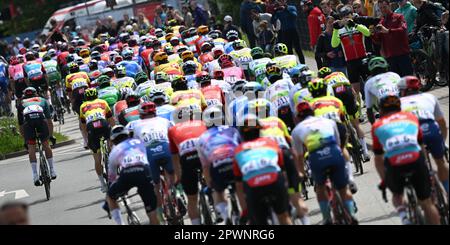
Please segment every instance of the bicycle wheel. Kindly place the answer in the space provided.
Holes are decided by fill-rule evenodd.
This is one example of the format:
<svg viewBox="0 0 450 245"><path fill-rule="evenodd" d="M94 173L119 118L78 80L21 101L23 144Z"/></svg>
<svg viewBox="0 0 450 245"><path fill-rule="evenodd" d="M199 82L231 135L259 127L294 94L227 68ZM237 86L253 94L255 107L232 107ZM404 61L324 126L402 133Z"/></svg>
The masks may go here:
<svg viewBox="0 0 450 245"><path fill-rule="evenodd" d="M422 85L421 90L423 92L430 90L433 86L435 82L435 77L436 73L435 68L431 59L424 50L420 49L415 49L417 50L412 50L411 54L412 64L413 65L414 73L420 80Z"/></svg>
<svg viewBox="0 0 450 245"><path fill-rule="evenodd" d="M131 213L129 213L127 219L128 225L141 225L139 219L135 213L131 211Z"/></svg>
<svg viewBox="0 0 450 245"><path fill-rule="evenodd" d="M441 183L437 177L434 173L432 177L433 179L433 201L435 205L439 212L441 219L441 224L444 225L448 225L449 223L449 218L448 199L446 193Z"/></svg>
<svg viewBox="0 0 450 245"><path fill-rule="evenodd" d="M201 193L200 196L200 203L199 201L200 207L200 213L202 216L204 225L213 225L213 223L212 216L210 211L208 202L204 193Z"/></svg>
<svg viewBox="0 0 450 245"><path fill-rule="evenodd" d="M48 168L48 164L46 159L45 156L42 155L40 158L40 166L41 176L41 180L43 183L46 195L46 199L49 200L50 198L50 183L51 181L50 172Z"/></svg>
<svg viewBox="0 0 450 245"><path fill-rule="evenodd" d="M344 205L344 203L340 195L337 190L334 190L334 196L333 194L334 200L333 198L334 205L332 205L333 209L335 223L338 225L352 225L353 223L352 219L350 215Z"/></svg>
<svg viewBox="0 0 450 245"><path fill-rule="evenodd" d="M407 195L408 205L408 211L409 219L413 225L425 225L425 219L418 205L417 204L417 197L414 190L412 186L405 186L405 191Z"/></svg>

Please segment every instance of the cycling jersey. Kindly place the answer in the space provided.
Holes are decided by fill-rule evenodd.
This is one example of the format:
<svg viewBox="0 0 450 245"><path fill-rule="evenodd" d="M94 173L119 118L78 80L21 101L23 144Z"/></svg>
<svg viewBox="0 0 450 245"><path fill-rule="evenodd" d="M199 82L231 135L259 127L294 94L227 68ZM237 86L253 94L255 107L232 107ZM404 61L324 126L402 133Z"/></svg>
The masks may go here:
<svg viewBox="0 0 450 245"><path fill-rule="evenodd" d="M334 93L334 89L344 85L345 86L350 85L351 87L351 83L350 82L344 73L340 72L333 72L333 73L324 78L324 80L327 86L329 95L333 95Z"/></svg>
<svg viewBox="0 0 450 245"><path fill-rule="evenodd" d="M266 137L270 138L278 143L279 146L286 149L286 148L290 148L289 144L290 140L290 135L289 133L286 125L280 118L276 117L266 117L268 118L260 119L259 121L262 126L262 128L260 131L260 136L262 137Z"/></svg>
<svg viewBox="0 0 450 245"><path fill-rule="evenodd" d="M375 154L384 154L384 156L388 161L391 166L398 166L413 163L419 159L421 152L420 142L422 141L422 134L417 117L413 114L408 112L398 112L380 118L379 120L375 122L372 128L373 148Z"/></svg>
<svg viewBox="0 0 450 245"><path fill-rule="evenodd" d="M338 30L336 29L333 30L332 39L331 43L333 48L335 48L342 44L342 49L344 53L345 59L346 61L350 61L360 59L366 57L366 51L364 39L370 36L370 32L368 28L362 25L357 24L353 27L344 26L344 27Z"/></svg>
<svg viewBox="0 0 450 245"><path fill-rule="evenodd" d="M98 89L98 98L106 101L110 107L111 108L113 107L115 103L119 100L119 96L120 96L119 92L115 87L111 86L108 87L100 89Z"/></svg>
<svg viewBox="0 0 450 245"><path fill-rule="evenodd" d="M250 188L265 186L275 183L278 179L283 165L283 158L281 150L275 141L268 138L258 138L258 139L242 143L235 149L235 158L233 164L233 169L235 176L242 179Z"/></svg>
<svg viewBox="0 0 450 245"><path fill-rule="evenodd" d="M133 167L149 165L146 155L146 150L145 146L141 140L137 139L128 139L113 147L110 153L108 165L108 179L111 184L117 179L117 172L119 168L122 170Z"/></svg>
<svg viewBox="0 0 450 245"><path fill-rule="evenodd" d="M17 82L24 79L25 77L23 68L23 64L19 64L15 65L10 65L8 68L8 72L10 79ZM2 74L1 62L0 65L0 80L2 80L2 78L1 72Z"/></svg>
<svg viewBox="0 0 450 245"><path fill-rule="evenodd" d="M39 97L34 97L32 98L22 99L19 104L18 107L18 117L19 125L22 125L29 120L44 119L49 119L51 118L50 107L48 102L45 98Z"/></svg>
<svg viewBox="0 0 450 245"><path fill-rule="evenodd" d="M171 104L177 108L184 107L190 107L194 109L202 110L207 107L206 101L201 91L197 90L187 90L183 91L175 91L171 97L170 105Z"/></svg>
<svg viewBox="0 0 450 245"><path fill-rule="evenodd" d="M221 126L217 127L213 127L209 129L200 136L197 143L197 150L199 154L200 159L203 166L210 166L213 168L221 167L225 164L231 164L233 160L234 156L234 152L235 148L239 145L240 141L240 137L239 132L235 128L227 126Z"/></svg>
<svg viewBox="0 0 450 245"><path fill-rule="evenodd" d="M180 56L176 53L173 54L168 56L168 59L169 63L176 63L181 64L182 62L182 58L181 60Z"/></svg>
<svg viewBox="0 0 450 245"><path fill-rule="evenodd" d="M162 143L169 143L168 134L168 129L173 125L166 119L158 116L152 118L132 121L127 124L126 128L128 128L130 132L133 132L134 137L140 139L148 147L156 146Z"/></svg>
<svg viewBox="0 0 450 245"><path fill-rule="evenodd" d="M26 77L31 81L36 81L40 80L44 78L45 70L41 63L37 61L29 61L24 64L23 67Z"/></svg>
<svg viewBox="0 0 450 245"><path fill-rule="evenodd" d="M283 55L285 56L281 56L273 58L273 62L274 62L281 68L288 69L296 67L296 66L301 63L298 60L297 56L293 55Z"/></svg>
<svg viewBox="0 0 450 245"><path fill-rule="evenodd" d="M173 89L170 82L163 82L165 83L156 84L154 85L154 89L159 89L163 90L166 95L170 98L171 98L174 92L173 93Z"/></svg>
<svg viewBox="0 0 450 245"><path fill-rule="evenodd" d="M233 84L237 81L243 79L244 79L244 75L243 71L240 67L236 67L235 66L231 67L223 69L222 70L224 74L224 81L228 82L229 84Z"/></svg>
<svg viewBox="0 0 450 245"><path fill-rule="evenodd" d="M175 107L171 105L165 104L167 105L164 105L157 107L157 116L164 118L172 122L173 122L173 112L175 111Z"/></svg>
<svg viewBox="0 0 450 245"><path fill-rule="evenodd" d="M150 66L150 56L153 52L154 51L153 48L148 48L150 49L146 49L142 51L140 55L143 60L145 65L148 67Z"/></svg>
<svg viewBox="0 0 450 245"><path fill-rule="evenodd" d="M101 71L97 69L98 70L90 71L89 76L91 81L93 81L97 79L98 77L102 75L102 72Z"/></svg>
<svg viewBox="0 0 450 245"><path fill-rule="evenodd" d="M209 53L204 53L200 55L199 58L200 63L203 65L210 62L214 60L214 57Z"/></svg>
<svg viewBox="0 0 450 245"><path fill-rule="evenodd" d="M401 100L402 111L412 112L420 121L425 120L434 120L443 117L443 113L440 107L437 99L434 95L426 93L411 95L406 97L402 97Z"/></svg>
<svg viewBox="0 0 450 245"><path fill-rule="evenodd" d="M84 72L78 72L76 73L70 74L66 76L66 83L65 81L66 86L66 90L67 92L71 92L81 88L88 88L89 86L90 80L88 74Z"/></svg>
<svg viewBox="0 0 450 245"><path fill-rule="evenodd" d="M96 123L100 126L102 124L98 124L99 120L105 120L111 117L112 113L106 101L99 99L98 99L91 101L87 101L82 104L80 108L80 119L82 123L87 123L85 124L93 123L95 128L96 124Z"/></svg>
<svg viewBox="0 0 450 245"><path fill-rule="evenodd" d="M123 88L129 88L134 89L136 86L134 79L131 77L121 77L123 78L118 78L112 82L112 86L113 86L120 91Z"/></svg>
<svg viewBox="0 0 450 245"><path fill-rule="evenodd" d="M44 61L42 64L46 72L49 84L52 85L56 83L57 84L59 84L62 78L60 73L59 70L57 62L54 60L50 60L48 61Z"/></svg>
<svg viewBox="0 0 450 245"><path fill-rule="evenodd" d="M366 82L364 90L365 94L365 101L367 108L371 108L377 105L378 101L385 96L392 94L397 95L399 94L397 84L401 79L399 75L393 72L382 73L371 78Z"/></svg>
<svg viewBox="0 0 450 245"><path fill-rule="evenodd" d="M118 120L121 125L125 125L124 126L133 121L139 120L140 119L139 108L139 104L138 106L130 107L123 110L122 110L118 116Z"/></svg>
<svg viewBox="0 0 450 245"><path fill-rule="evenodd" d="M206 41L210 41L212 39L207 36L208 35L202 35L204 36L200 36L194 41L196 48L196 53L199 54L201 53L201 48L202 44L206 42Z"/></svg>
<svg viewBox="0 0 450 245"><path fill-rule="evenodd" d="M196 81L197 76L196 74L193 74L189 75L185 75L185 77L187 81L188 89L198 89L198 87L199 87L197 82Z"/></svg>
<svg viewBox="0 0 450 245"><path fill-rule="evenodd" d="M267 99L261 98L256 98L258 99L253 99L248 101L238 112L237 117L238 115L238 119L244 118L247 114L251 113L256 115L256 112L258 112L258 116L259 118L263 118L262 116L268 117L277 115L277 111L275 106L269 101ZM269 106L269 115L265 115L262 113L266 113L265 108ZM263 111L257 111L253 108L263 108Z"/></svg>
<svg viewBox="0 0 450 245"><path fill-rule="evenodd" d="M266 76L266 66L269 62L273 61L269 58L260 58L262 59L253 60L249 65L249 69L251 73L251 75L255 77L256 82L261 83Z"/></svg>
<svg viewBox="0 0 450 245"><path fill-rule="evenodd" d="M228 109L228 121L231 126L238 126L238 112L248 103L248 99L246 96L242 95L241 95L230 102L227 109Z"/></svg>
<svg viewBox="0 0 450 245"><path fill-rule="evenodd" d="M204 64L202 68L203 68L203 70L208 72L211 77L214 77L214 72L218 70L221 70L221 68L218 62L218 59L217 59L210 62Z"/></svg>
<svg viewBox="0 0 450 245"><path fill-rule="evenodd" d="M208 107L210 106L214 106L218 105L222 107L225 103L225 101L224 94L219 86L215 86L211 85L203 88L201 88L201 92L202 92L205 99Z"/></svg>
<svg viewBox="0 0 450 245"><path fill-rule="evenodd" d="M155 82L152 80L150 80L143 83L139 84L135 90L136 93L141 97L148 95L155 85Z"/></svg>
<svg viewBox="0 0 450 245"><path fill-rule="evenodd" d="M0 83L2 91L5 87L7 87L8 83L8 72L6 64L0 62Z"/></svg>
<svg viewBox="0 0 450 245"><path fill-rule="evenodd" d="M274 106L277 111L282 108L288 107L289 105L289 92L294 86L294 85L291 79L282 79L277 81L271 85L266 89L265 95L266 99L270 101Z"/></svg>
<svg viewBox="0 0 450 245"><path fill-rule="evenodd" d="M187 157L193 155L197 155L197 146L198 138L207 130L206 126L203 121L197 120L189 121L177 123L177 124L169 129L169 133L170 149L172 154L178 154L182 157Z"/></svg>
<svg viewBox="0 0 450 245"><path fill-rule="evenodd" d="M323 96L325 97L316 98L312 99L310 103L314 111L315 116L318 117L330 119L334 121L339 123L343 121L345 118L345 109L343 104L340 100L335 97L331 96Z"/></svg>
<svg viewBox="0 0 450 245"><path fill-rule="evenodd" d="M303 88L302 89L301 84L295 84L291 89L289 92L289 100L291 111L295 116L296 112L296 108L299 103L303 101L311 101L313 98L308 89L307 88Z"/></svg>
<svg viewBox="0 0 450 245"><path fill-rule="evenodd" d="M169 75L181 75L181 69L178 63L176 62L171 62L173 63L168 63L159 65L155 67L153 73L155 74L159 72L164 72Z"/></svg>
<svg viewBox="0 0 450 245"><path fill-rule="evenodd" d="M251 55L251 49L249 48L244 48L242 49L233 51L230 53L230 57L231 55L237 66L244 70L248 70L249 69L249 65L252 61L253 59Z"/></svg>

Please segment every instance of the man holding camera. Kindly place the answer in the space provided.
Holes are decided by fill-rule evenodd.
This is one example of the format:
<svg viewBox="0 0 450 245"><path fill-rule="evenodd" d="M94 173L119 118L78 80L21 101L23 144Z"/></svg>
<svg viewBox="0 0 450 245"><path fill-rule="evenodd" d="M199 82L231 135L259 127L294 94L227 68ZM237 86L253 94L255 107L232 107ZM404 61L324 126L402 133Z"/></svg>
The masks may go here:
<svg viewBox="0 0 450 245"><path fill-rule="evenodd" d="M414 74L409 55L410 51L408 39L407 25L403 15L392 12L390 5L390 0L379 0L378 2L383 16L379 23L375 28L374 34L371 36L374 42L381 45L381 54L385 57L389 64L391 71L400 75L401 77Z"/></svg>

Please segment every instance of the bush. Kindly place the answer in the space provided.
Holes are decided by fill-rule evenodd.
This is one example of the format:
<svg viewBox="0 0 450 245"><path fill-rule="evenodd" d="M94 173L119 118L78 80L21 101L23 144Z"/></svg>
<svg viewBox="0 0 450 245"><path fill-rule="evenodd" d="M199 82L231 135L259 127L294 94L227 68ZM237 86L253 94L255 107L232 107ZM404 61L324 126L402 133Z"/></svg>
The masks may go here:
<svg viewBox="0 0 450 245"><path fill-rule="evenodd" d="M24 150L24 141L23 137L19 134L19 127L16 119L10 118L2 118L0 121L0 160L3 155L10 153L19 151ZM68 137L54 131L54 135L59 143L60 142L68 140Z"/></svg>

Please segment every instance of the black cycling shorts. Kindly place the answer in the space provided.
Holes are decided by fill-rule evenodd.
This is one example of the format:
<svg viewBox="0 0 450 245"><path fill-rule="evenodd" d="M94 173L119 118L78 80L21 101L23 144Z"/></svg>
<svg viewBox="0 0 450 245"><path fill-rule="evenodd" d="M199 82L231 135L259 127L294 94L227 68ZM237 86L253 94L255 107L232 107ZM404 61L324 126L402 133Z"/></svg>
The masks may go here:
<svg viewBox="0 0 450 245"><path fill-rule="evenodd" d="M298 193L300 192L300 179L298 171L296 165L295 167L294 157L291 150L287 148L282 148L283 159L284 165L286 171L287 179L289 190L289 194Z"/></svg>
<svg viewBox="0 0 450 245"><path fill-rule="evenodd" d="M411 180L413 186L416 192L417 198L420 200L425 200L431 196L431 186L428 167L426 165L425 160L423 155L421 154L420 158L415 162L407 165L394 167L389 164L388 160L385 161L386 174L385 176L386 186L390 189L392 193L402 195L405 184L404 180L403 175L408 173L412 173Z"/></svg>
<svg viewBox="0 0 450 245"><path fill-rule="evenodd" d="M17 82L17 80L14 84L14 86L15 94L16 98L21 99L23 95L23 89L24 91L27 87L27 85L24 81L22 82Z"/></svg>
<svg viewBox="0 0 450 245"><path fill-rule="evenodd" d="M108 196L115 200L116 200L122 196L126 195L129 190L134 187L137 187L137 193L141 196L146 212L148 213L156 209L157 202L153 184L150 175L150 170L148 166L136 166L123 169L121 171L117 181L113 182L110 187L108 191Z"/></svg>
<svg viewBox="0 0 450 245"><path fill-rule="evenodd" d="M232 168L232 161L231 159L228 161L223 163L216 167L210 166L210 174L212 182L211 184L213 189L218 192L223 192L229 185L234 183L234 176Z"/></svg>
<svg viewBox="0 0 450 245"><path fill-rule="evenodd" d="M103 119L91 122L86 125L88 136L88 147L95 153L97 153L100 148L100 140L102 137L102 135L105 139L109 139L110 135L110 128L108 122L104 119Z"/></svg>
<svg viewBox="0 0 450 245"><path fill-rule="evenodd" d="M42 117L43 118L35 119L29 119L24 121L23 128L24 136L25 140L28 145L35 145L36 143L36 138L39 137L40 141L43 142L47 141L49 137L49 131L47 121ZM37 133L39 135L36 135L36 131Z"/></svg>
<svg viewBox="0 0 450 245"><path fill-rule="evenodd" d="M348 137L348 134L346 126L342 123L336 122L337 127L338 129L341 147L342 148L344 148L346 145Z"/></svg>
<svg viewBox="0 0 450 245"><path fill-rule="evenodd" d="M289 202L287 190L284 183L285 181L281 173L280 173L276 182L273 183L266 186L258 187L250 187L244 181L244 189L246 196L246 200L250 219L252 225L267 225L267 219L270 214L270 208L277 214L281 214L288 211Z"/></svg>
<svg viewBox="0 0 450 245"><path fill-rule="evenodd" d="M293 118L293 114L291 110L290 106L285 106L278 109L278 117L285 123L287 127L289 132L291 132L295 127L294 119Z"/></svg>
<svg viewBox="0 0 450 245"><path fill-rule="evenodd" d="M352 84L359 83L361 78L366 76L367 70L365 66L363 65L362 60L363 59L359 59L355 60L347 61L347 71L349 80Z"/></svg>
<svg viewBox="0 0 450 245"><path fill-rule="evenodd" d="M76 112L79 116L80 114L80 108L83 103L84 97L84 88L79 88L79 89L72 91L72 95L73 101L72 110Z"/></svg>
<svg viewBox="0 0 450 245"><path fill-rule="evenodd" d="M343 85L335 87L333 89L334 94L336 98L340 99L343 103L345 107L347 114L351 116L353 120L353 118L357 118L358 116L359 109L357 104L356 103L356 99L353 93L351 85L346 84L348 85Z"/></svg>
<svg viewBox="0 0 450 245"><path fill-rule="evenodd" d="M30 85L36 89L41 95L46 95L42 93L48 91L48 85L46 80L44 76L43 78L42 78L38 80L32 80L30 81Z"/></svg>
<svg viewBox="0 0 450 245"><path fill-rule="evenodd" d="M196 151L195 153L191 154L186 155L188 156L183 156L180 158L181 172L181 183L186 194L187 195L194 195L198 194L198 182L199 176L198 178L199 170L201 173L202 169L202 168L200 160Z"/></svg>

